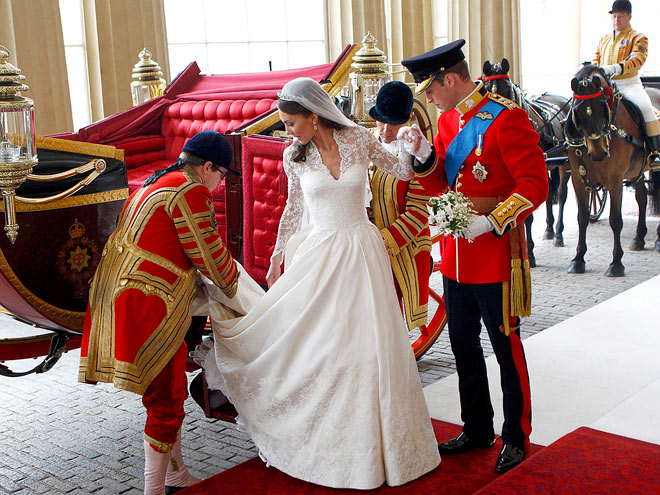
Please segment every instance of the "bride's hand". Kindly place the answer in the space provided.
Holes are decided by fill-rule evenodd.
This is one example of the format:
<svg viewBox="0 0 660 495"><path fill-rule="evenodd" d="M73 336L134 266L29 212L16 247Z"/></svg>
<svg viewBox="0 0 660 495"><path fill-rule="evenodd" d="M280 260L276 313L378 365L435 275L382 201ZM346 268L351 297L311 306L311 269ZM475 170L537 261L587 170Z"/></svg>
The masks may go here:
<svg viewBox="0 0 660 495"><path fill-rule="evenodd" d="M279 252L276 256L272 257L269 269L266 275L266 281L269 288L278 280L282 273L281 267L283 254Z"/></svg>

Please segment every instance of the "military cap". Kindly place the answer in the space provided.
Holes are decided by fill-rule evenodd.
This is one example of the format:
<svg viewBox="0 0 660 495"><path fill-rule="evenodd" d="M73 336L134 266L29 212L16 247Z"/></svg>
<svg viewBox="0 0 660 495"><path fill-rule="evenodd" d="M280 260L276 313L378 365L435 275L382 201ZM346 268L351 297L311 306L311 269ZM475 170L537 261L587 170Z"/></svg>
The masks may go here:
<svg viewBox="0 0 660 495"><path fill-rule="evenodd" d="M416 56L401 61L402 65L407 68L412 75L416 84L415 92L418 94L425 92L438 74L453 66L465 58L461 48L465 43L465 39L460 39Z"/></svg>
<svg viewBox="0 0 660 495"><path fill-rule="evenodd" d="M376 121L397 125L406 123L410 119L413 103L413 95L411 90L406 83L398 81L392 81L385 84L378 92L375 105L369 111L369 115Z"/></svg>
<svg viewBox="0 0 660 495"><path fill-rule="evenodd" d="M233 156L232 146L224 135L216 131L210 130L206 130L196 134L187 141L184 146L182 151L189 153L197 157L211 162L216 166L224 167L231 173L235 175L240 175L240 173L230 168Z"/></svg>
<svg viewBox="0 0 660 495"><path fill-rule="evenodd" d="M632 14L632 8L630 0L615 0L609 13L611 14L614 12L623 12L628 14Z"/></svg>

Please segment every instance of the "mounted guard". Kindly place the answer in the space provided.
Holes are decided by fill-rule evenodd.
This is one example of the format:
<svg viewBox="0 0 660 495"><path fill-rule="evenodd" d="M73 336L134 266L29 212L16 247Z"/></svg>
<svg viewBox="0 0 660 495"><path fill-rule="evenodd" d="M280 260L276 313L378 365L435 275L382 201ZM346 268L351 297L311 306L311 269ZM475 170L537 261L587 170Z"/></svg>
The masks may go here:
<svg viewBox="0 0 660 495"><path fill-rule="evenodd" d="M599 42L592 64L600 66L616 83L617 87L626 98L634 103L641 110L646 130L648 158L651 171L660 171L660 123L655 113L650 99L642 84L639 73L648 56L648 38L643 34L632 29L630 22L632 15L632 8L630 0L615 0L609 13L612 17L613 31L602 37Z"/></svg>

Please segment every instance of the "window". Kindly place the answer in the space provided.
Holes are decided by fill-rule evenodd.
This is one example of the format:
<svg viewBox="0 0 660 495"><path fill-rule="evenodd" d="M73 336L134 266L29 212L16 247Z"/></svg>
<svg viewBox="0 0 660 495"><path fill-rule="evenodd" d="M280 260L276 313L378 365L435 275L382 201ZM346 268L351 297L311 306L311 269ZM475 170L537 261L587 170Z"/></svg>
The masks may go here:
<svg viewBox="0 0 660 495"><path fill-rule="evenodd" d="M448 0L433 0L432 5L433 11L432 9L434 47L438 47L448 43L449 39L448 31L449 27L448 20L449 22L449 15Z"/></svg>
<svg viewBox="0 0 660 495"><path fill-rule="evenodd" d="M91 112L87 63L81 0L59 0L59 5L63 34L70 96L73 122L73 129L79 129L91 124Z"/></svg>
<svg viewBox="0 0 660 495"><path fill-rule="evenodd" d="M203 73L212 74L257 72L288 69L326 63L325 34L325 13L323 0L187 0L184 8L179 0L165 0L165 12L171 73L173 77L185 68L191 61L196 61Z"/></svg>

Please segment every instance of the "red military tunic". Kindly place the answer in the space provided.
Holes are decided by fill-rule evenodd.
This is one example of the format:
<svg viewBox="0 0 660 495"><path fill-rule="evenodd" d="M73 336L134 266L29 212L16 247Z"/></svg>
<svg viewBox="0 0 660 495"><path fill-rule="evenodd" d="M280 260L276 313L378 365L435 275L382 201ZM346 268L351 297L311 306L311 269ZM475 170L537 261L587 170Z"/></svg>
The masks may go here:
<svg viewBox="0 0 660 495"><path fill-rule="evenodd" d="M539 134L533 130L526 113L511 101L486 91L480 82L478 88L455 108L440 115L438 122L438 132L434 139L435 161L429 159L422 170L416 166L418 180L431 196L444 192L449 188L444 167L444 160L447 149L460 130L473 118L490 118L480 111L489 99L506 106L494 120L482 136L482 145L480 151L475 147L460 167L452 188L470 198L480 213L488 213L495 226L495 235L489 233L479 236L472 242L462 238L448 237L445 242L441 267L442 274L460 283L489 283L509 281L511 276L511 250L508 230L520 223L547 198L548 182L543 152L538 146ZM521 237L521 251L524 246L524 236ZM486 207L477 205L484 202Z"/></svg>
<svg viewBox="0 0 660 495"><path fill-rule="evenodd" d="M371 204L374 224L379 228L389 254L394 276L403 300L408 328L412 329L427 323L429 285L431 239L428 224L429 213L427 207L429 198L417 180L401 181L376 167L370 175L370 184L373 197Z"/></svg>
<svg viewBox="0 0 660 495"><path fill-rule="evenodd" d="M198 270L219 286L231 297L235 294L238 280L236 265L217 232L213 204L209 190L200 182L192 169L187 166L180 170L168 173L149 186L138 189L130 197L120 216L117 228L107 241L100 264L92 282L82 344L79 380L85 382L113 382L116 387L142 394L179 350L191 320L191 304L196 292L195 279Z"/></svg>

